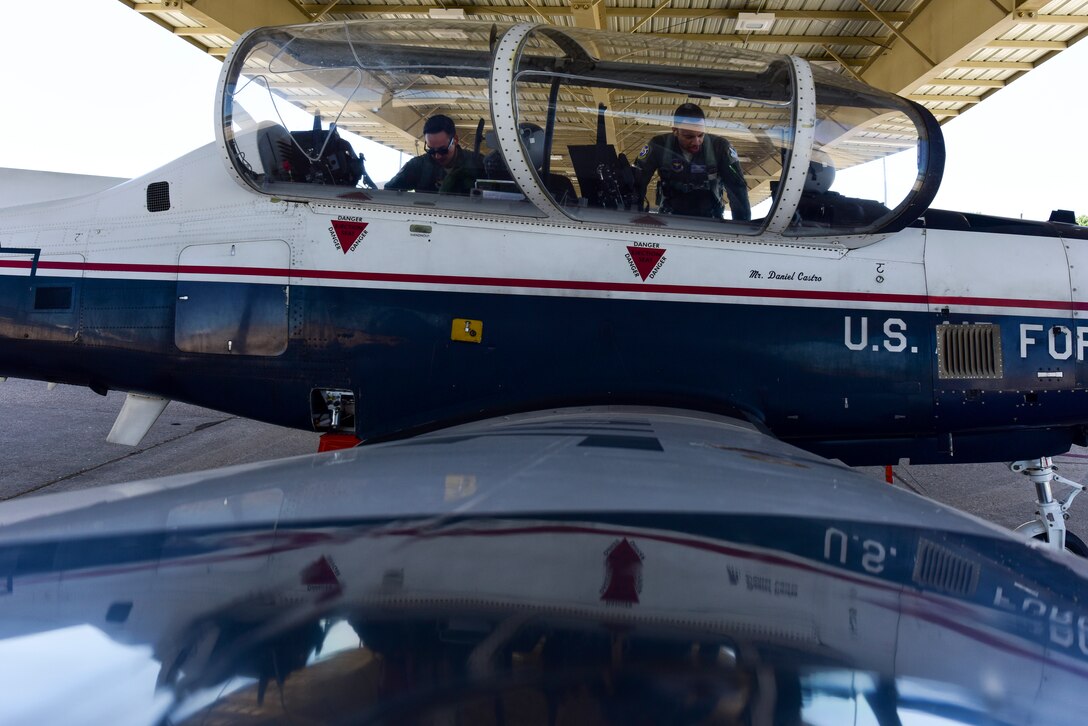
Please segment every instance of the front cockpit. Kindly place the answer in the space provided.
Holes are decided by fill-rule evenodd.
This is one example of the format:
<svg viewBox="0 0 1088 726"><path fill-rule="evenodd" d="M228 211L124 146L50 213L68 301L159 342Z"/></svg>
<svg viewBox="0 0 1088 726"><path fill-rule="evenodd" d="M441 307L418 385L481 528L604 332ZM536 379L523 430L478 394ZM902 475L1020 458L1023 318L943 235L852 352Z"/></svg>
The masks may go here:
<svg viewBox="0 0 1088 726"><path fill-rule="evenodd" d="M935 195L943 166L943 145L936 121L921 107L795 57L758 53L724 45L531 24L499 25L463 21L414 24L366 21L257 29L239 41L225 65L218 102L220 117L217 133L232 173L248 188L284 199L328 199L392 207L430 207L465 213L530 217L560 222L661 228L661 232L829 238L893 231L913 221ZM359 152L366 139L403 152L428 170L442 152L425 145L424 126L438 115L452 119L457 128L449 146L460 183L394 190L373 181Z"/></svg>

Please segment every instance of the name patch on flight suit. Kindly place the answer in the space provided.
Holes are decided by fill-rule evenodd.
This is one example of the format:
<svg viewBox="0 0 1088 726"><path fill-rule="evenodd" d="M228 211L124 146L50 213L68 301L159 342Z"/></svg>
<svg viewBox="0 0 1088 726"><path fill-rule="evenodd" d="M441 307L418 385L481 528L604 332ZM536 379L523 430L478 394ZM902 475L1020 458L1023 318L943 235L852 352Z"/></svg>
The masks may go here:
<svg viewBox="0 0 1088 726"><path fill-rule="evenodd" d="M707 168L705 164L696 164L692 163L690 170L692 174L698 174L707 173Z"/></svg>

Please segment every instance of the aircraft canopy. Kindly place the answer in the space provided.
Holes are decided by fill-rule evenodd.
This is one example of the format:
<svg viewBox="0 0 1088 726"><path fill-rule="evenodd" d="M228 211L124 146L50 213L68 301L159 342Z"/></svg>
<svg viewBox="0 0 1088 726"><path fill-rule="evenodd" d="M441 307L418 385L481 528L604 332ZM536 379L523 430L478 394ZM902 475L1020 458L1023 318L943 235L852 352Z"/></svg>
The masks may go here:
<svg viewBox="0 0 1088 726"><path fill-rule="evenodd" d="M257 29L242 37L227 60L220 88L218 134L231 170L242 183L262 193L289 198L339 199L368 205L429 206L485 214L526 216L609 225L650 225L686 233L839 237L899 229L917 217L935 195L943 165L943 144L937 122L922 107L795 58L693 41L528 24L506 25L464 21L401 22L357 21ZM455 120L462 150L478 150L487 163L472 171L471 188L449 186L437 192L383 190L362 173L353 152L363 151L360 136L411 153L424 152L423 125L435 113ZM704 151L685 167L673 137L677 107L692 102L703 112ZM725 197L724 219L670 208L673 195L707 191ZM655 145L671 149L654 170ZM658 190L663 175L671 186Z"/></svg>

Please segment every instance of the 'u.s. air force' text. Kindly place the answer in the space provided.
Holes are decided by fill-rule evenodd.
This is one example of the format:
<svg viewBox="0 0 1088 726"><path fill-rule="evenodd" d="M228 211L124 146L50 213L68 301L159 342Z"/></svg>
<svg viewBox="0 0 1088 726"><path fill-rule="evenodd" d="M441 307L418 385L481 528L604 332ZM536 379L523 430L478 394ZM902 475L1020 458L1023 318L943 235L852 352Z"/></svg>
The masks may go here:
<svg viewBox="0 0 1088 726"><path fill-rule="evenodd" d="M917 353L919 348L909 340L907 323L899 318L871 319L867 316L844 316L844 344L848 350L899 353ZM1045 351L1052 360L1068 360L1075 357L1075 361L1084 361L1088 352L1088 326L1077 326L1073 328L1062 325L1046 326L1042 324L1020 323L1019 327L1018 348L1020 358L1026 359L1033 350Z"/></svg>

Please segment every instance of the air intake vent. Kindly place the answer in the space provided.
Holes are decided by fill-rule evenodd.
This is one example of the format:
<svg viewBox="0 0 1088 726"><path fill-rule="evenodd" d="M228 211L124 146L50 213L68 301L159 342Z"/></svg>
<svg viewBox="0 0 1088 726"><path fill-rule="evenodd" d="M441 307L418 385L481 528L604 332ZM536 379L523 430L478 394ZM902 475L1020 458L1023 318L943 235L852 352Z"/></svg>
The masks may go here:
<svg viewBox="0 0 1088 726"><path fill-rule="evenodd" d="M1002 378L1003 371L1000 326L987 324L965 324L959 325L943 324L937 326L937 351L939 367L939 379L985 379Z"/></svg>
<svg viewBox="0 0 1088 726"><path fill-rule="evenodd" d="M925 539L920 539L918 552L912 580L918 585L954 595L971 596L977 588L979 575L976 564L948 550Z"/></svg>
<svg viewBox="0 0 1088 726"><path fill-rule="evenodd" d="M170 197L169 182L155 182L148 185L146 192L146 204L149 212L159 212L169 210L171 206Z"/></svg>

